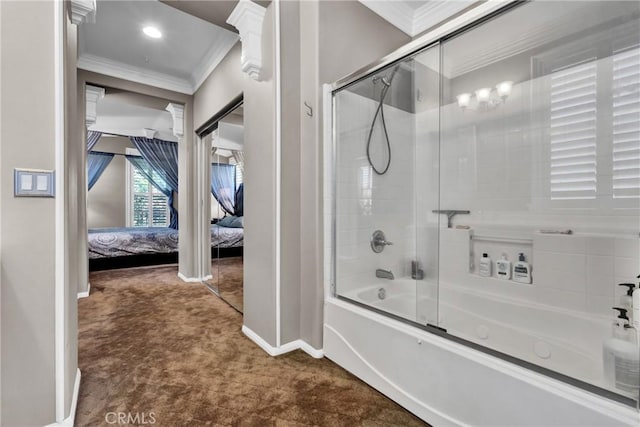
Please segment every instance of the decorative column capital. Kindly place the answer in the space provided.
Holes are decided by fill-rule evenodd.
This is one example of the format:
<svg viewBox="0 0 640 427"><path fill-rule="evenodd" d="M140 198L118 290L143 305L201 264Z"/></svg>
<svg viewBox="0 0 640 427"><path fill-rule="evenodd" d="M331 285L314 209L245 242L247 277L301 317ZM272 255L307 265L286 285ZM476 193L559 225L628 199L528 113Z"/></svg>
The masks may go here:
<svg viewBox="0 0 640 427"><path fill-rule="evenodd" d="M184 134L184 105L180 104L173 103L169 103L165 110L172 114L173 122L173 133L175 137L181 138Z"/></svg>
<svg viewBox="0 0 640 427"><path fill-rule="evenodd" d="M97 102L105 96L105 89L96 86L86 85L85 88L85 98L86 102L85 115L85 123L87 128L94 124L95 124L97 116Z"/></svg>
<svg viewBox="0 0 640 427"><path fill-rule="evenodd" d="M237 28L239 32L242 45L241 64L242 71L246 73L255 80L259 80L262 67L262 30L264 17L266 12L265 8L249 0L240 0L235 8L227 20L227 23Z"/></svg>
<svg viewBox="0 0 640 427"><path fill-rule="evenodd" d="M157 131L153 129L145 128L143 128L143 132L146 138L151 139L155 138Z"/></svg>
<svg viewBox="0 0 640 427"><path fill-rule="evenodd" d="M70 0L70 16L72 23L78 25L84 22L95 23L96 4L96 0Z"/></svg>

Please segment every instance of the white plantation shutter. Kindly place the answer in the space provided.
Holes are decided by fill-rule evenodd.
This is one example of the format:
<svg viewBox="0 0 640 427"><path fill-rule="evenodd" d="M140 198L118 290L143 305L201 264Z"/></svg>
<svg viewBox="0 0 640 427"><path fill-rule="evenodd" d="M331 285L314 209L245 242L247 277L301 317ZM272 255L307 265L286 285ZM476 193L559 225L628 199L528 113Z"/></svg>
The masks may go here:
<svg viewBox="0 0 640 427"><path fill-rule="evenodd" d="M597 63L594 57L568 66L553 70L550 79L551 88L550 113L550 146L551 154L550 177L551 200L596 199L596 146L597 124Z"/></svg>
<svg viewBox="0 0 640 427"><path fill-rule="evenodd" d="M134 227L166 227L169 223L169 219L168 198L153 186L149 182L133 165L129 164L131 180L131 192L132 198L130 211L132 216L130 223Z"/></svg>
<svg viewBox="0 0 640 427"><path fill-rule="evenodd" d="M613 198L640 198L640 46L635 46L621 51L615 52L613 56Z"/></svg>

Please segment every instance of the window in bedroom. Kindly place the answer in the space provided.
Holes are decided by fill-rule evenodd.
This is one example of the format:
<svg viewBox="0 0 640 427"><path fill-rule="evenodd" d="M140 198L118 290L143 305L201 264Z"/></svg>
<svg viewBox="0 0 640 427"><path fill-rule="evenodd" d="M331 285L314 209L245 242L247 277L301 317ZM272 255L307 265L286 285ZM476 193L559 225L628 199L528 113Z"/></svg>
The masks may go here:
<svg viewBox="0 0 640 427"><path fill-rule="evenodd" d="M131 227L168 227L170 218L168 204L168 198L156 188L129 162L127 168L128 197L127 198L127 225ZM128 154L137 154L137 152Z"/></svg>

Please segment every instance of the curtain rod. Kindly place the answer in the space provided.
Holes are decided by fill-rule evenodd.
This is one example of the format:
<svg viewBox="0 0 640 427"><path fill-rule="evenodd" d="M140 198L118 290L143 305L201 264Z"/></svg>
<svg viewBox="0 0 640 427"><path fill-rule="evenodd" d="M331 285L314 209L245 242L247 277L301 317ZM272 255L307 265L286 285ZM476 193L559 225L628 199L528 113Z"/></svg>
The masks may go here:
<svg viewBox="0 0 640 427"><path fill-rule="evenodd" d="M93 150L88 153L90 154L101 154L112 155L127 156L131 157L142 158L142 156L129 154L123 153L119 153L109 152Z"/></svg>
<svg viewBox="0 0 640 427"><path fill-rule="evenodd" d="M111 132L103 132L98 130L96 131L89 131L92 132L98 132L102 134L101 136L107 135L110 136L128 138L134 137L147 138L146 136L141 136L129 135L119 134ZM178 143L178 141L172 141L153 137L152 139L157 139L161 141L169 142L174 143Z"/></svg>

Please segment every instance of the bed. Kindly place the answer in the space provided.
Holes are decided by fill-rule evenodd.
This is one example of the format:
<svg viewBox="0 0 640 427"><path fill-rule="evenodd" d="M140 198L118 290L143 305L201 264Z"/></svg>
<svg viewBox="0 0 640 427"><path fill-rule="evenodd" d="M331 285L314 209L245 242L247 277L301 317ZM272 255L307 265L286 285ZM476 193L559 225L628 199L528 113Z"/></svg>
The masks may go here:
<svg viewBox="0 0 640 427"><path fill-rule="evenodd" d="M89 266L91 271L146 265L173 263L177 262L178 248L178 231L170 228L152 227L131 227L127 228L111 228L89 229L88 237ZM211 223L211 245L213 257L235 256L242 255L243 239L243 229L223 227Z"/></svg>

